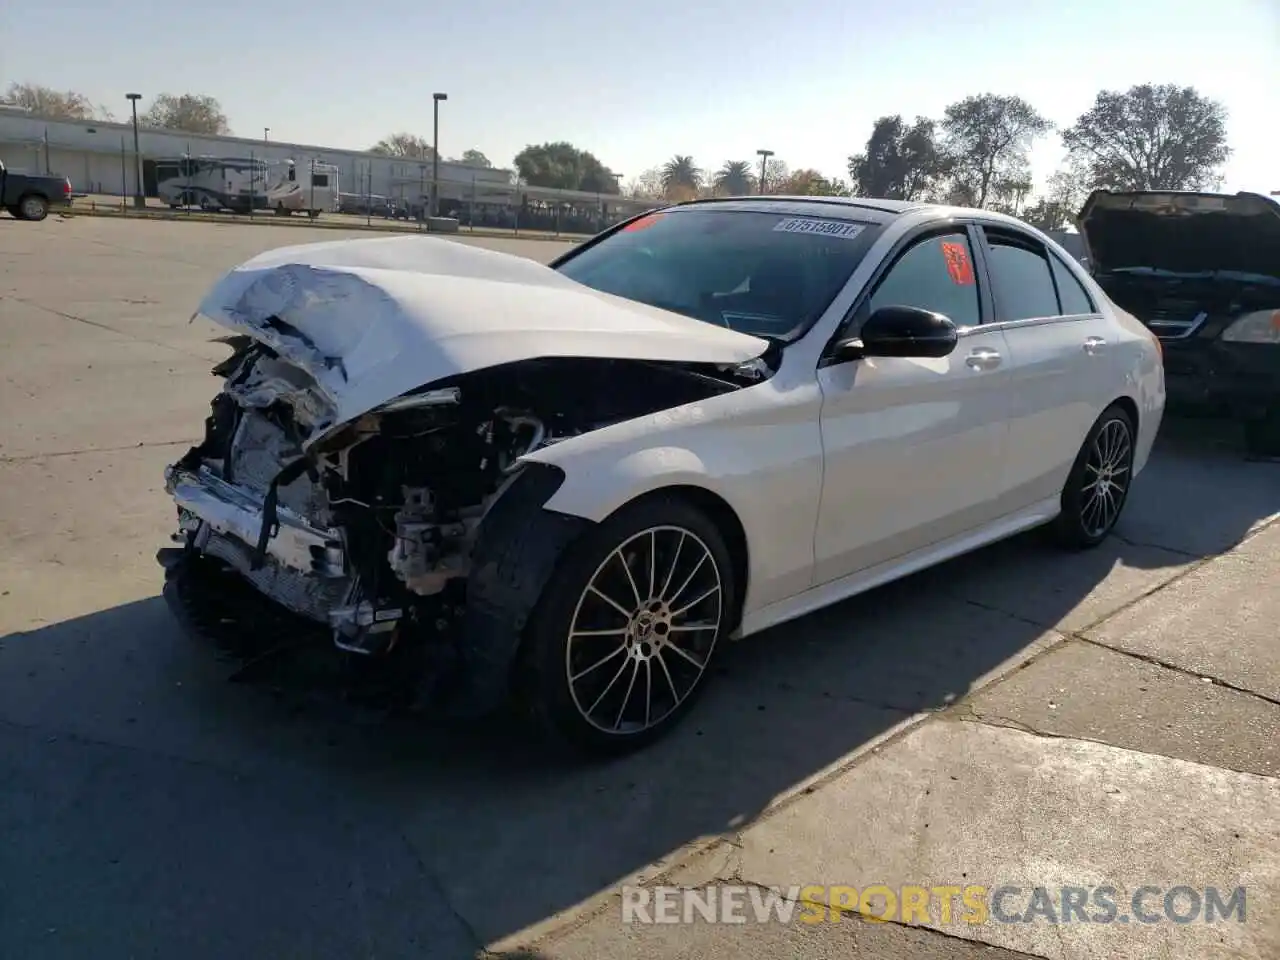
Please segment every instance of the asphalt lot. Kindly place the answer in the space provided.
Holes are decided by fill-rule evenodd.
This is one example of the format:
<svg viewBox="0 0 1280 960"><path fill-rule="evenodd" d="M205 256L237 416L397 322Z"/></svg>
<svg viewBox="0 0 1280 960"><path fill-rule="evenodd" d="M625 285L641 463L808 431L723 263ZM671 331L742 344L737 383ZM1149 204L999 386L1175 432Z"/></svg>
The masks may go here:
<svg viewBox="0 0 1280 960"><path fill-rule="evenodd" d="M212 326L187 323L198 297L222 270L269 246L336 238L332 230L53 218L39 225L0 219L0 654L0 957L461 958L532 942L545 958L864 956L882 958L1280 957L1280 522L1280 465L1244 462L1227 426L1169 424L1114 539L1087 555L1062 555L1028 535L738 644L697 712L674 736L643 754L604 766L565 767L496 725L466 730L382 718L326 701L229 682L232 668L179 632L161 598L154 554L173 526L160 471L198 437L216 383L207 369L226 354ZM921 926L854 921L816 926L623 926L611 891L624 882L697 884L715 879L765 884L898 884L1247 886L1247 923ZM564 248L555 242L490 240L482 244L543 259Z"/></svg>

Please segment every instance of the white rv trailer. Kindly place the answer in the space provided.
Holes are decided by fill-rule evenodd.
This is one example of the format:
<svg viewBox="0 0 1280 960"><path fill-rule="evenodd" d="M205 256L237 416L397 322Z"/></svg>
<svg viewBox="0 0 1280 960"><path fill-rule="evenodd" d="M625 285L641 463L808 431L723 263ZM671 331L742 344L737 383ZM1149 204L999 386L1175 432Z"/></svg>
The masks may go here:
<svg viewBox="0 0 1280 960"><path fill-rule="evenodd" d="M155 165L157 192L161 199L172 207L197 206L206 211L230 210L242 212L267 206L268 179L269 167L264 161L251 158L189 156L157 159Z"/></svg>
<svg viewBox="0 0 1280 960"><path fill-rule="evenodd" d="M296 211L304 211L314 218L322 212L335 212L338 207L339 183L339 168L335 165L313 160L297 163L291 159L278 163L271 163L272 172L266 193L267 206L279 215L290 215Z"/></svg>

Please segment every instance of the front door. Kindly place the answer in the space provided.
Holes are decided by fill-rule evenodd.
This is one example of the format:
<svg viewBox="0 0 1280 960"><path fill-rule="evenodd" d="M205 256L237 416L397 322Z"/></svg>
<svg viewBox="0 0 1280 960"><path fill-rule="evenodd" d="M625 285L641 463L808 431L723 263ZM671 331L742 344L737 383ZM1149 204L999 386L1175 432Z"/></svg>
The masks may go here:
<svg viewBox="0 0 1280 960"><path fill-rule="evenodd" d="M984 524L1002 514L1001 488L1011 409L1007 393L1007 343L1001 330L983 327L987 302L968 230L962 226L918 238L902 252L878 282L866 306L854 315L861 319L883 306L908 305L945 313L961 330L958 348L946 358L870 358L820 367L818 377L822 393L821 429L824 452L823 484L815 542L815 585L826 583L901 557ZM841 335L857 336L852 328Z"/></svg>

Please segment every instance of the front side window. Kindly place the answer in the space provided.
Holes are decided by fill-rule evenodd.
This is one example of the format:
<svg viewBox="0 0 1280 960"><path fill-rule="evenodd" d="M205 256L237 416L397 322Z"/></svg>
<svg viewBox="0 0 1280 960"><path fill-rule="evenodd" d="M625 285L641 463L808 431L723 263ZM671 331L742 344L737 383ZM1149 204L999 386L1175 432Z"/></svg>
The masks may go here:
<svg viewBox="0 0 1280 960"><path fill-rule="evenodd" d="M945 315L958 327L977 326L981 321L976 277L968 235L962 231L927 238L909 248L893 265L877 287L870 300L868 313L889 306L909 306L925 309Z"/></svg>
<svg viewBox="0 0 1280 960"><path fill-rule="evenodd" d="M1051 317L1061 315L1054 281L1049 263L1043 250L1034 249L1028 244L988 232L987 236L989 247L989 270L998 313L1003 321L1012 321Z"/></svg>
<svg viewBox="0 0 1280 960"><path fill-rule="evenodd" d="M556 269L564 275L591 288L749 334L790 341L803 334L838 295L880 231L879 225L835 218L791 215L761 210L724 209L710 206L654 212L562 262Z"/></svg>

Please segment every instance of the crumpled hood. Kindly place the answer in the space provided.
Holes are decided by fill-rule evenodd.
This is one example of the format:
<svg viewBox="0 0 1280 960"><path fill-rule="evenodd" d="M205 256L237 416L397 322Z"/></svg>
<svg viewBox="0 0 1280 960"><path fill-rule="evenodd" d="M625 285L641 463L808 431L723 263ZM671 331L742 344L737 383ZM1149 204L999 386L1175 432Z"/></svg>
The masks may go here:
<svg viewBox="0 0 1280 960"><path fill-rule="evenodd" d="M1280 278L1280 204L1265 196L1253 193L1221 194L1143 191L1129 192L1096 191L1088 198L1078 221L1092 272L1099 274L1122 268L1145 267L1179 273L1229 271Z"/></svg>
<svg viewBox="0 0 1280 960"><path fill-rule="evenodd" d="M451 376L524 359L552 357L594 357L733 364L759 357L768 347L764 340L589 289L532 260L440 238L401 236L317 243L272 250L246 261L219 280L200 304L197 314L261 341L311 374L337 413L332 425L344 423L408 392Z"/></svg>

